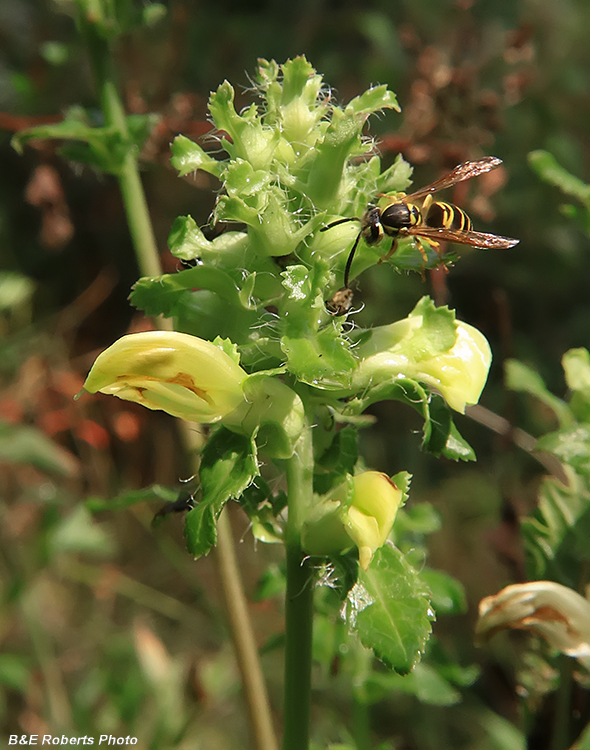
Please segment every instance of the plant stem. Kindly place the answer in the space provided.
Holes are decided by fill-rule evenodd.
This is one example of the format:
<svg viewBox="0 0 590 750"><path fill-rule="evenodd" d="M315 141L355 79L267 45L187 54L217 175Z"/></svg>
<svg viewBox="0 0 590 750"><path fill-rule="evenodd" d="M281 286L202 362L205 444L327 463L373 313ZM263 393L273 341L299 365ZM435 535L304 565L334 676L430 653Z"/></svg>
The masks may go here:
<svg viewBox="0 0 590 750"><path fill-rule="evenodd" d="M217 538L216 555L222 588L226 602L232 602L232 607L228 606L229 622L241 675L255 746L259 750L278 750L268 703L268 697L259 659L256 643L249 615L235 554L232 533L227 509L223 509L217 523Z"/></svg>
<svg viewBox="0 0 590 750"><path fill-rule="evenodd" d="M573 682L573 658L561 654L560 659L560 677L559 686L555 695L555 706L552 733L550 745L550 750L567 750L570 746L569 737L570 729L571 707L571 697Z"/></svg>
<svg viewBox="0 0 590 750"><path fill-rule="evenodd" d="M140 175L134 146L129 143L121 166L117 173L129 227L141 276L156 276L162 273L159 255ZM117 90L112 63L112 52L107 42L99 37L92 24L87 22L84 16L79 17L79 26L86 43L98 89L101 107L106 126L118 131L123 142L129 142L129 132L123 106Z"/></svg>
<svg viewBox="0 0 590 750"><path fill-rule="evenodd" d="M219 520L217 553L216 557L237 660L241 670L243 688L252 730L257 750L276 750L277 744L273 729L271 712L251 623L249 618L245 596L235 557L231 529L223 513ZM136 154L130 142L123 163L117 174L140 273L146 276L158 276L163 273L139 171ZM124 109L118 94L111 63L112 55L108 44L96 32L91 24L80 14L79 21L80 30L85 39L99 91L101 105L106 125L118 130L123 141L130 139ZM181 438L188 453L194 449L194 441L188 425L179 419ZM160 328L171 329L170 320L160 317L158 324Z"/></svg>
<svg viewBox="0 0 590 750"><path fill-rule="evenodd" d="M371 750L370 716L369 707L365 700L361 700L355 691L353 691L352 714L352 732L355 743L356 750Z"/></svg>
<svg viewBox="0 0 590 750"><path fill-rule="evenodd" d="M356 750L371 750L372 745L371 738L370 705L368 699L366 685L367 679L371 673L373 657L370 651L357 642L353 652L354 657L353 666L354 670L352 692L352 717L351 726Z"/></svg>
<svg viewBox="0 0 590 750"><path fill-rule="evenodd" d="M309 559L300 547L301 528L312 500L313 458L312 449L311 430L307 425L297 443L293 457L287 461L288 501L288 520L286 537L287 587L285 609L286 624L283 750L307 750L309 743L309 731L311 696L312 633L313 613L313 571Z"/></svg>

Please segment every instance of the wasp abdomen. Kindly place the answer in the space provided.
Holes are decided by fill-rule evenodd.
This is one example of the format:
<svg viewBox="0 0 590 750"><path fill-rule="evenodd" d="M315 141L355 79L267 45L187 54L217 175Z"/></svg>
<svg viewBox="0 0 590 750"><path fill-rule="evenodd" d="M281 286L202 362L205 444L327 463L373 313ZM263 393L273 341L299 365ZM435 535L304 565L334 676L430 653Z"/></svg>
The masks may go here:
<svg viewBox="0 0 590 750"><path fill-rule="evenodd" d="M468 215L461 209L451 204L441 201L435 201L430 205L425 221L425 225L434 228L443 228L458 231L472 231L472 222Z"/></svg>

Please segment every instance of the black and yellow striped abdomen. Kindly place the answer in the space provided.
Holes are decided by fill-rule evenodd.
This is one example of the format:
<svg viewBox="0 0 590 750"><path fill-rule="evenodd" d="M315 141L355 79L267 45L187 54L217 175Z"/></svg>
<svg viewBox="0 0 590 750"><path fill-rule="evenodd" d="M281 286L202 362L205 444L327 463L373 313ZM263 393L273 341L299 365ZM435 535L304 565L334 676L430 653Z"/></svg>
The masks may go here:
<svg viewBox="0 0 590 750"><path fill-rule="evenodd" d="M457 231L472 231L473 226L470 218L463 210L449 203L441 201L434 201L429 207L424 222L425 226L436 228L442 228Z"/></svg>

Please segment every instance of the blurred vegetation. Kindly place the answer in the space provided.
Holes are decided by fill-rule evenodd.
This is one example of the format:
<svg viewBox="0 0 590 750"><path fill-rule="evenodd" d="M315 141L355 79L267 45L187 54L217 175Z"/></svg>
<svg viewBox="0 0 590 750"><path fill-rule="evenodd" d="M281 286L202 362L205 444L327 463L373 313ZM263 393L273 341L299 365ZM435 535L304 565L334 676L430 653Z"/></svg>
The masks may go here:
<svg viewBox="0 0 590 750"><path fill-rule="evenodd" d="M126 298L138 275L116 181L59 155L55 142L36 141L19 157L9 145L16 129L58 120L75 103L99 118L85 51L63 1L3 0L0 6L0 543L1 552L0 671L2 735L55 733L136 735L142 747L223 749L244 746L247 727L211 558L195 564L184 551L180 522L174 517L153 532L149 522L170 494L146 491L144 500L119 513L104 510L91 518L82 500L115 497L154 484L178 490L190 471L182 464L173 419L101 396L72 401L98 350L137 324ZM209 130L204 114L208 93L224 79L244 82L243 103L248 103L248 76L260 56L278 61L303 53L334 87L332 95L343 102L375 83L387 83L397 94L403 109L372 124L387 166L400 151L415 168L413 185L423 185L461 161L491 154L504 159L503 169L458 187L448 196L470 213L477 229L520 238L517 248L491 253L460 248L460 261L449 271L403 277L379 265L363 274L357 297L365 303L358 322L383 323L406 315L425 292L486 333L495 355L492 373L481 403L495 415L537 437L556 428L551 409L504 389L503 361L514 356L540 372L550 391L562 396L566 389L560 362L567 349L589 345L588 192L579 184L548 177L539 150L585 183L590 180L589 5L585 0L439 0L287 3L222 0L208 5L169 0L166 16L152 27L128 36L116 59L127 111L160 115L142 151L144 184L166 271L175 271L177 262L164 248L174 217L190 213L201 226L207 223L216 186L201 175L180 181L169 165L169 143L178 132L195 139ZM373 429L364 432L363 454L389 475L403 468L413 472L412 503L430 502L443 518L439 529L429 529L429 564L458 578L466 588L467 614L441 617L435 625L435 639L456 662L480 674L456 675L444 706L434 706L426 674L418 690L391 683L376 691L372 711L375 745L406 750L511 750L524 747L523 716L534 716L529 748L547 749L556 699L556 659L539 643L506 636L479 650L472 643L478 599L526 576L519 520L533 512L544 467L507 429L500 436L469 416L458 427L476 449L479 463L465 467L419 453L418 422L406 407L386 402ZM335 666L316 674L313 723L318 747L347 740L350 696ZM281 703L280 603L262 595L251 607L277 718ZM271 547L255 548L244 517L232 517L248 594L255 600L258 580L269 562L279 562ZM578 685L573 706L580 727L590 718L587 690Z"/></svg>

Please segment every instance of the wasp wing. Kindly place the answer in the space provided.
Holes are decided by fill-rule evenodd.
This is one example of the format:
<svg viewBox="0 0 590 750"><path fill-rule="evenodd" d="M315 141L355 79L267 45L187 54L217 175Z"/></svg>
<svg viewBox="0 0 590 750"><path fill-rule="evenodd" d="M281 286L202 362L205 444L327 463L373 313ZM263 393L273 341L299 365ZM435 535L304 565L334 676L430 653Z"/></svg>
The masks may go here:
<svg viewBox="0 0 590 750"><path fill-rule="evenodd" d="M465 231L421 226L409 227L407 233L414 236L423 237L435 241L445 241L468 245L485 249L495 249L510 248L519 243L518 239L509 238L489 233L484 233L472 231Z"/></svg>
<svg viewBox="0 0 590 750"><path fill-rule="evenodd" d="M489 156L476 161L468 161L459 165L449 173L423 188L404 197L403 200L405 203L420 199L428 195L452 186L458 183L495 169L503 162L500 158Z"/></svg>

